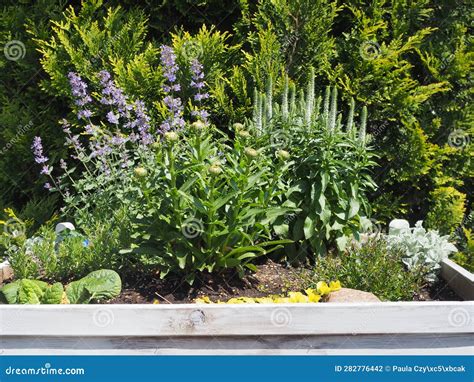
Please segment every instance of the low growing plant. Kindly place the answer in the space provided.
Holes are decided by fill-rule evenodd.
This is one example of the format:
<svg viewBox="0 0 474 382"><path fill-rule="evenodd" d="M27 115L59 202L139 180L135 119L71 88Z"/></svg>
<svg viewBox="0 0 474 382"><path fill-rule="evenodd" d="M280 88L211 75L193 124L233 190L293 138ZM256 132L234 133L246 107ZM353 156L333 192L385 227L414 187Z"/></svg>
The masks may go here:
<svg viewBox="0 0 474 382"><path fill-rule="evenodd" d="M387 248L387 241L383 238L370 238L366 244L353 243L346 251L336 256L334 253L319 257L311 272L303 275L304 284L310 288L315 286L318 280L324 280L339 279L344 287L371 292L382 300L391 301L409 301L413 299L415 293L419 292L424 285L424 271L422 267L408 269L402 262L404 254L401 250Z"/></svg>
<svg viewBox="0 0 474 382"><path fill-rule="evenodd" d="M457 248L448 241L449 236L440 236L437 230L426 230L422 225L423 221L418 221L412 229L406 220L395 220L390 223L389 233L387 237L387 243L389 249L401 251L403 255L403 263L410 269L424 268L425 272L424 276L427 281L432 282L436 281L441 265L442 260L447 258L452 253L457 252Z"/></svg>
<svg viewBox="0 0 474 382"><path fill-rule="evenodd" d="M121 280L119 275L114 271L105 269L101 269L93 272L80 280L72 282L64 288L62 284L58 282L51 285L41 280L25 279L19 279L0 288L0 302L8 304L84 304L92 302L105 301L117 297L121 291Z"/></svg>

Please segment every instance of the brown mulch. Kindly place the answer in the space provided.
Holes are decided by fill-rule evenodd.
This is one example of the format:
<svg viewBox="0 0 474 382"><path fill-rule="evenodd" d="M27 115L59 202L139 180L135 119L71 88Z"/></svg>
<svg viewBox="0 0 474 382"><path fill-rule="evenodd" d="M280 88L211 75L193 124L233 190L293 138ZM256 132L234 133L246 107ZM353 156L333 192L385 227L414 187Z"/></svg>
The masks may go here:
<svg viewBox="0 0 474 382"><path fill-rule="evenodd" d="M149 277L133 282L124 281L122 292L120 296L108 302L110 304L149 304L153 303L166 304L172 303L176 304L191 303L197 298L207 296L213 301L225 301L234 297L262 297L270 295L280 295L285 294L289 291L298 291L303 288L301 275L307 269L288 266L268 260L264 263L257 265L257 272L247 275L241 280L236 272L229 272L219 275L203 273L197 276L194 285L190 286L185 280L171 277L164 280ZM449 287L443 279L432 286L425 288L413 297L413 301L457 301L461 300Z"/></svg>
<svg viewBox="0 0 474 382"><path fill-rule="evenodd" d="M191 287L184 279L170 278L163 280L156 278L149 278L131 283L125 282L120 296L107 303L113 304L146 304L156 302L161 304L172 303L192 303L196 298L207 296L213 301L225 301L234 297L262 297L274 294L278 295L286 293L290 290L301 290L301 281L300 274L302 270L268 260L264 263L257 266L257 272L245 276L241 280L235 271L217 275L206 273L202 273L196 277L195 284Z"/></svg>

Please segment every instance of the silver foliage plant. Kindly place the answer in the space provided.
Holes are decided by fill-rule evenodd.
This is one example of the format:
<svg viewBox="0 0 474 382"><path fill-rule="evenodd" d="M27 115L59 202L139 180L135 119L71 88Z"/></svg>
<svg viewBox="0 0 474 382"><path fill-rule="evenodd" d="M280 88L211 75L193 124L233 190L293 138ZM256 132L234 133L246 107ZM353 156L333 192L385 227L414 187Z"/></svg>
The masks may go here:
<svg viewBox="0 0 474 382"><path fill-rule="evenodd" d="M442 236L435 230L426 230L422 225L423 221L418 221L414 227L410 227L409 222L401 219L395 219L390 224L387 239L387 244L389 249L395 249L403 251L406 255L403 259L404 264L410 269L417 267L422 267L426 269L426 280L430 282L436 281L441 265L442 260L447 258L452 252L457 252L457 248L453 244L448 241L449 236Z"/></svg>

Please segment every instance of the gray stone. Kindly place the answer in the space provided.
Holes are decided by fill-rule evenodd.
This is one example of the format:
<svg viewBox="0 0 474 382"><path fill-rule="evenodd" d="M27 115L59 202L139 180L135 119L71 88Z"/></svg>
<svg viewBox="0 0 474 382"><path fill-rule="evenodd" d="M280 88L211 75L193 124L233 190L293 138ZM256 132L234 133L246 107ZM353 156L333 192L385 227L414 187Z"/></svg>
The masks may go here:
<svg viewBox="0 0 474 382"><path fill-rule="evenodd" d="M348 288L341 288L339 291L331 292L328 298L327 302L332 303L340 303L361 302L380 302L381 300L372 293Z"/></svg>

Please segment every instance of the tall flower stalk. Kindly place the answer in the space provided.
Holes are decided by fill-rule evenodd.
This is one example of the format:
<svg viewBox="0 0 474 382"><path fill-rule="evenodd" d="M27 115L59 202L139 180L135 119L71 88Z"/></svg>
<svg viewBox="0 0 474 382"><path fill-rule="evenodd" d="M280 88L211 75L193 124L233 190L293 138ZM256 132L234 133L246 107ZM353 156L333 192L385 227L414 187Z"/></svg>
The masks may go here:
<svg viewBox="0 0 474 382"><path fill-rule="evenodd" d="M163 75L167 81L163 86L163 90L166 95L163 101L168 109L169 115L160 126L161 134L171 130L178 130L184 127L185 123L183 116L184 110L181 98L174 95L181 90L181 87L177 80L176 72L180 69L176 63L176 56L172 48L163 44L161 47L161 62L163 69Z"/></svg>

